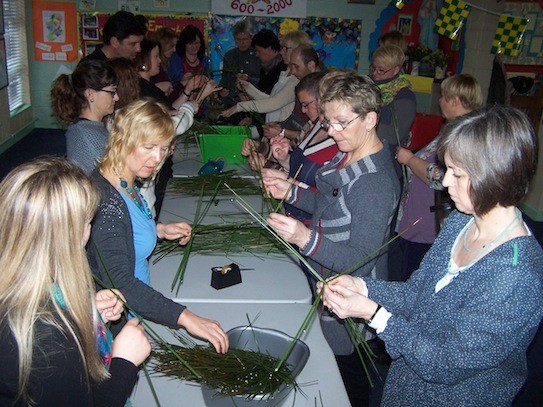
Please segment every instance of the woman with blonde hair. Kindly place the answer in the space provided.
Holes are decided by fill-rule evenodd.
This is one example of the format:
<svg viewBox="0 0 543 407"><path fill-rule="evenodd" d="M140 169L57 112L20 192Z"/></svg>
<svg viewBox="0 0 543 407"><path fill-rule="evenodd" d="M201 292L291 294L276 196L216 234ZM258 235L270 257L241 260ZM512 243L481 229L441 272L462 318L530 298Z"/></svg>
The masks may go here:
<svg viewBox="0 0 543 407"><path fill-rule="evenodd" d="M12 171L0 185L0 198L4 206L0 216L1 267L0 282L0 405L72 405L77 400L78 405L123 406L135 383L139 364L150 354L150 344L135 320L122 330L111 347L111 336L103 323L120 317L122 305L111 291L100 291L95 298L93 281L85 252L85 245L90 235L90 222L98 206L99 196L88 177L77 166L59 158L47 158L21 165ZM93 309L97 309L102 312L100 317Z"/></svg>
<svg viewBox="0 0 543 407"><path fill-rule="evenodd" d="M104 158L92 176L102 195L101 205L94 221L89 250L89 259L95 273L104 283L121 291L133 309L145 318L172 327L183 326L188 332L211 342L217 351L224 354L228 349L228 338L218 322L200 317L192 313L182 305L172 301L150 287L150 273L148 259L156 244L157 239L179 239L181 244L186 244L190 238L191 226L184 222L165 224L155 223L145 200L139 192L136 181L149 179L156 175L168 154L175 133L173 122L165 106L153 100L138 100L117 112L110 134L109 141Z"/></svg>
<svg viewBox="0 0 543 407"><path fill-rule="evenodd" d="M281 54L284 62L287 66L286 70L281 72L278 80L274 86L270 94L260 91L253 85L242 74L238 78L238 86L254 100L242 101L221 113L222 116L229 117L236 113L243 112L251 112L266 113L266 122L275 122L282 121L289 117L294 108L295 100L295 87L299 83L299 79L292 75L289 65L292 51L300 45L312 45L309 35L303 31L292 31L281 37Z"/></svg>
<svg viewBox="0 0 543 407"><path fill-rule="evenodd" d="M380 47L374 52L370 69L370 76L381 89L383 104L377 130L380 139L385 139L391 147L391 159L394 163L398 178L402 179L402 173L399 165L394 161L395 147L407 145L409 139L410 129L416 114L416 99L409 80L402 75L402 68L405 58L403 50L396 45L385 45Z"/></svg>
<svg viewBox="0 0 543 407"><path fill-rule="evenodd" d="M406 166L408 170L407 188L403 192L398 217L397 232L409 228L399 239L399 243L402 250L402 281L406 281L419 266L424 256L433 243L436 237L436 214L430 210L435 204L435 190L444 190L442 183L445 170L437 161L436 151L440 135L416 153L402 147L398 147L396 155L398 162ZM441 83L441 96L439 100L442 115L445 120L452 120L479 108L483 106L483 96L481 88L476 78L469 74L459 74L446 79ZM415 225L412 224L419 219Z"/></svg>

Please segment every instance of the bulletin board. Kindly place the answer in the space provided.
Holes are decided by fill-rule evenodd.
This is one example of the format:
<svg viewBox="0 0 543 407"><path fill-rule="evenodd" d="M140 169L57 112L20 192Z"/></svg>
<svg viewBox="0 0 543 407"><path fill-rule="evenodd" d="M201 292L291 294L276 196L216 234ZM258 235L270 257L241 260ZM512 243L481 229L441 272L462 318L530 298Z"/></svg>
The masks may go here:
<svg viewBox="0 0 543 407"><path fill-rule="evenodd" d="M75 3L45 2L32 1L32 6L33 24L34 44L33 44L35 60L40 61L77 61L78 57L77 48L77 38L76 7Z"/></svg>
<svg viewBox="0 0 543 407"><path fill-rule="evenodd" d="M95 47L103 42L102 33L104 25L112 13L78 13L80 48L82 56L86 56L94 51ZM186 25L194 25L202 31L207 44L209 44L209 30L208 17L204 15L200 16L175 14L171 15L145 15L149 22L149 34L163 27L167 27L172 28L178 35Z"/></svg>
<svg viewBox="0 0 543 407"><path fill-rule="evenodd" d="M270 29L280 36L290 31L301 30L308 33L321 60L326 67L347 68L358 69L362 20L351 19L316 17L309 17L304 19L275 17L271 18L261 17L250 17L252 24L255 33L262 29ZM212 15L212 19L210 60L213 71L220 72L224 55L227 51L235 46L232 32L235 24L240 20L248 17L242 16L236 17L230 16Z"/></svg>

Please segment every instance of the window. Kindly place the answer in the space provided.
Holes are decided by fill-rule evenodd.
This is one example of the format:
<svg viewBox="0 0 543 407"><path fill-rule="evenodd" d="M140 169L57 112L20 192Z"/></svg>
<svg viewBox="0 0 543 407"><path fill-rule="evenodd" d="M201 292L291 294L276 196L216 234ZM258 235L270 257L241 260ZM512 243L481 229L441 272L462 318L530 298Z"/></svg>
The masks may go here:
<svg viewBox="0 0 543 407"><path fill-rule="evenodd" d="M25 27L25 0L3 0L4 18L6 53L7 57L8 79L9 82L8 89L9 111L12 112L26 104L30 104L29 74L28 69L27 41Z"/></svg>

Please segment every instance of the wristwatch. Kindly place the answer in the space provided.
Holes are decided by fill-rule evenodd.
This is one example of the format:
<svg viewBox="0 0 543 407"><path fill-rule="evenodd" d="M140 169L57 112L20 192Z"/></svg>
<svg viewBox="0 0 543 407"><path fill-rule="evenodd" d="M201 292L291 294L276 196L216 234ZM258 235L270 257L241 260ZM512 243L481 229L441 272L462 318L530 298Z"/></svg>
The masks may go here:
<svg viewBox="0 0 543 407"><path fill-rule="evenodd" d="M279 137L285 137L285 130L283 127L279 133Z"/></svg>

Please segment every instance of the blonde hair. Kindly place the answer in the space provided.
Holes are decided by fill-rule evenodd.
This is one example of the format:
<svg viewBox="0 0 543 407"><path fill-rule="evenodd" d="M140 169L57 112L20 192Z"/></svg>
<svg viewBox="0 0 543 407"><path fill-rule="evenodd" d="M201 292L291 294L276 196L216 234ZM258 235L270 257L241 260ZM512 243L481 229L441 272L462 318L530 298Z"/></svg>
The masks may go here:
<svg viewBox="0 0 543 407"><path fill-rule="evenodd" d="M399 31L395 30L391 30L381 35L378 40L379 46L391 45L395 45L401 48L405 52L407 48L404 35Z"/></svg>
<svg viewBox="0 0 543 407"><path fill-rule="evenodd" d="M149 142L171 142L175 136L173 122L166 107L152 99L142 99L133 102L119 110L116 114L112 126L103 160L100 165L100 170L110 170L117 174L121 173L125 167L127 156L133 152L137 147ZM162 163L156 168L155 175L159 170ZM163 161L167 158L165 154Z"/></svg>
<svg viewBox="0 0 543 407"><path fill-rule="evenodd" d="M163 67L167 72L169 64L169 58L165 58L164 51L170 47L175 47L178 39L178 35L172 28L168 27L162 27L157 30L151 35L150 39L157 41L161 44L161 49L160 56Z"/></svg>
<svg viewBox="0 0 543 407"><path fill-rule="evenodd" d="M0 215L0 242L2 249L0 256L0 312L6 321L16 342L19 356L18 385L18 398L28 404L33 403L28 393L29 379L32 369L32 358L38 332L34 331L37 320L52 325L74 339L79 351L88 376L97 381L104 380L108 375L96 346L97 314L92 312L94 308L94 286L83 242L86 225L90 222L99 204L99 194L81 169L63 159L57 158L46 158L24 164L12 170L0 184L0 199L3 205ZM65 306L58 304L58 290L60 290Z"/></svg>
<svg viewBox="0 0 543 407"><path fill-rule="evenodd" d="M303 31L291 31L282 36L281 41L282 45L289 43L292 49L294 49L301 45L309 45L313 46L313 43L307 33Z"/></svg>
<svg viewBox="0 0 543 407"><path fill-rule="evenodd" d="M458 74L445 79L441 85L441 94L447 101L454 97L458 97L464 109L472 111L481 108L483 105L483 96L481 88L476 78L469 74Z"/></svg>
<svg viewBox="0 0 543 407"><path fill-rule="evenodd" d="M405 55L403 50L399 46L390 44L388 45L384 45L376 49L373 55L372 61L381 60L387 65L393 68L396 67L402 67L405 61Z"/></svg>

